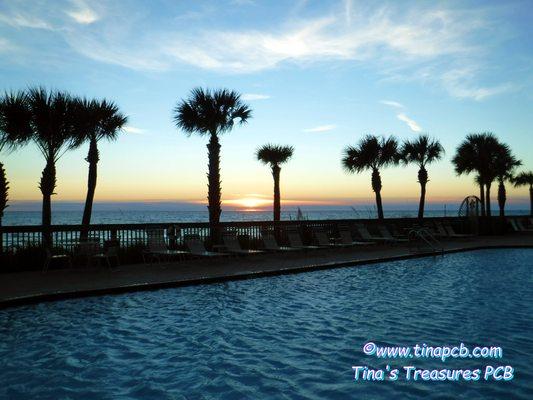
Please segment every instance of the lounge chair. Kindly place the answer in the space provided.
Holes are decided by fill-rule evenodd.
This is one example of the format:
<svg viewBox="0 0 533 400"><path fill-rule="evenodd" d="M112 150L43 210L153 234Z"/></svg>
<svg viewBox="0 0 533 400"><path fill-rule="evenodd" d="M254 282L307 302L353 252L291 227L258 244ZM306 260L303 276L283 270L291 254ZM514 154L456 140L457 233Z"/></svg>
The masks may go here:
<svg viewBox="0 0 533 400"><path fill-rule="evenodd" d="M73 268L72 267L72 256L69 254L63 253L65 254L53 254L51 250L47 248L46 251L46 256L42 271L44 274L48 270L50 265L54 262L56 261L60 261L68 263L69 267Z"/></svg>
<svg viewBox="0 0 533 400"><path fill-rule="evenodd" d="M390 243L396 242L396 240L391 240L384 237L371 235L365 225L361 224L356 224L355 226L357 230L363 241L375 242Z"/></svg>
<svg viewBox="0 0 533 400"><path fill-rule="evenodd" d="M324 231L316 231L315 230L314 235L317 241L319 247L325 247L323 248L334 247L349 247L352 245L347 245L340 243L331 243L330 240Z"/></svg>
<svg viewBox="0 0 533 400"><path fill-rule="evenodd" d="M507 221L510 223L513 230L514 231L520 233L524 233L533 232L533 230L531 229L525 228L522 223L519 219L512 218L508 218Z"/></svg>
<svg viewBox="0 0 533 400"><path fill-rule="evenodd" d="M339 231L340 239L342 244L348 246L360 246L371 245L376 244L376 242L366 241L354 241L352 237L351 233L348 227L339 227Z"/></svg>
<svg viewBox="0 0 533 400"><path fill-rule="evenodd" d="M147 231L148 241L147 239L148 248L143 253L143 262L147 264L146 259L150 258L150 265L155 258L159 263L164 259L170 260L173 256L182 259L189 254L188 252L179 250L169 250L164 239L163 230L153 230Z"/></svg>
<svg viewBox="0 0 533 400"><path fill-rule="evenodd" d="M287 234L289 241L291 247L294 248L305 250L316 250L322 248L318 246L307 245L303 245L303 243L299 233L296 231L288 231Z"/></svg>
<svg viewBox="0 0 533 400"><path fill-rule="evenodd" d="M242 255L246 255L259 254L264 253L264 251L258 250L254 250L242 249L238 240L234 233L223 233L223 241L226 248L227 252L234 254Z"/></svg>
<svg viewBox="0 0 533 400"><path fill-rule="evenodd" d="M381 224L376 227L382 236L384 238L390 241L391 242L408 242L410 241L406 238L397 238L393 236L392 235L386 226Z"/></svg>
<svg viewBox="0 0 533 400"><path fill-rule="evenodd" d="M520 229L521 231L526 232L533 232L533 228L527 227L525 227L521 219L515 219L516 223Z"/></svg>
<svg viewBox="0 0 533 400"><path fill-rule="evenodd" d="M297 251L300 249L289 247L279 246L274 235L270 233L266 232L262 232L262 239L265 250L277 252L290 251Z"/></svg>
<svg viewBox="0 0 533 400"><path fill-rule="evenodd" d="M476 236L472 234L460 233L456 233L451 225L447 223L446 223L444 224L443 225L445 230L449 237L458 238L464 238Z"/></svg>
<svg viewBox="0 0 533 400"><path fill-rule="evenodd" d="M228 253L211 252L206 250L203 242L198 235L191 235L185 237L185 243L191 255L202 257L206 257L210 258L228 256Z"/></svg>

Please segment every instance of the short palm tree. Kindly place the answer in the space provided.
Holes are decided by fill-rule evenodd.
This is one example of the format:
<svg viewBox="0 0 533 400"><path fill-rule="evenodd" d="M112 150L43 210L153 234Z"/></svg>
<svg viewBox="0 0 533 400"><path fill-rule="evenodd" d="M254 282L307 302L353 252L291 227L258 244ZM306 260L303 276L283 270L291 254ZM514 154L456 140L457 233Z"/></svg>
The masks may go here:
<svg viewBox="0 0 533 400"><path fill-rule="evenodd" d="M530 214L533 218L533 171L529 171L525 172L522 172L515 176L513 180L513 182L516 187L525 186L529 186L530 202Z"/></svg>
<svg viewBox="0 0 533 400"><path fill-rule="evenodd" d="M257 159L264 164L270 165L273 177L274 183L273 221L280 221L281 217L280 192L280 173L281 169L280 165L288 161L292 156L295 149L291 146L283 146L270 144L266 144L258 149L256 153Z"/></svg>
<svg viewBox="0 0 533 400"><path fill-rule="evenodd" d="M491 184L495 177L491 173L491 166L500 144L495 136L491 133L478 133L476 134L469 134L466 138L458 147L452 162L458 175L467 174L474 172L479 176L476 179L480 189L481 210L482 216L491 215L490 200L490 190Z"/></svg>
<svg viewBox="0 0 533 400"><path fill-rule="evenodd" d="M68 149L76 121L73 111L73 103L70 95L57 91L48 91L41 87L28 89L26 102L29 111L27 124L31 129L31 138L42 154L45 160L45 166L42 173L39 185L43 198L42 211L43 241L44 247L50 247L52 243L50 231L51 221L51 197L54 193L56 185L56 163Z"/></svg>
<svg viewBox="0 0 533 400"><path fill-rule="evenodd" d="M120 131L124 127L127 122L127 117L120 113L118 106L112 102L105 100L97 101L99 100L75 99L73 106L73 113L76 117L76 123L74 135L71 139L70 148L77 148L87 141L89 144L88 154L85 160L89 163L89 167L86 198L82 220L83 229L82 237L86 237L91 219L92 209L97 181L97 167L99 160L98 142L105 139L111 141L116 140Z"/></svg>
<svg viewBox="0 0 533 400"><path fill-rule="evenodd" d="M492 170L491 174L496 177L498 184L498 197L499 213L500 217L505 217L505 212L506 194L505 181L511 181L513 178L514 169L522 164L521 161L515 158L509 146L505 144L501 144L495 155L491 169Z"/></svg>
<svg viewBox="0 0 533 400"><path fill-rule="evenodd" d="M251 117L251 109L241 101L240 94L234 91L224 89L212 91L208 89L194 88L188 99L180 101L174 109L174 121L177 127L182 130L188 135L195 133L201 136L209 136L208 151L208 203L209 217L212 239L216 243L219 239L219 232L218 228L221 214L220 152L219 135L231 131L236 122L242 124L246 123Z"/></svg>
<svg viewBox="0 0 533 400"><path fill-rule="evenodd" d="M18 92L14 93L6 93L0 100L0 155L4 150L11 151L24 144L31 138L31 131L27 122L29 121L29 111L27 107L26 96L24 92ZM3 164L0 160L0 225L1 227L5 209L8 207L8 197L9 183L7 180L5 169ZM3 249L0 244L0 251Z"/></svg>
<svg viewBox="0 0 533 400"><path fill-rule="evenodd" d="M396 138L392 137L387 138L368 135L361 139L357 146L349 146L344 149L344 154L342 160L342 164L345 170L354 173L359 173L367 169L372 171L372 181L371 179L372 188L375 193L377 210L379 220L384 218L381 194L382 184L380 174L380 169L389 165L398 164L399 160L398 146L398 142Z"/></svg>
<svg viewBox="0 0 533 400"><path fill-rule="evenodd" d="M418 214L418 218L422 219L424 214L426 187L428 180L429 182L426 166L431 163L440 160L444 153L444 149L438 140L435 140L426 135L420 135L417 139L410 141L408 140L404 142L400 151L401 162L406 165L413 163L419 166L418 177L418 181L421 187L421 191Z"/></svg>

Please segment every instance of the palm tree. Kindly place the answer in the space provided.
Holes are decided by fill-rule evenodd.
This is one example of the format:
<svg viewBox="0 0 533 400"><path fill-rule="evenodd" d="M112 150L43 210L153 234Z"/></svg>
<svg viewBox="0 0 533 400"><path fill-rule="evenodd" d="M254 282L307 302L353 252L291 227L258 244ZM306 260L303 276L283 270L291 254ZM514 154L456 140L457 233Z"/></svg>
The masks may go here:
<svg viewBox="0 0 533 400"><path fill-rule="evenodd" d="M469 134L463 142L458 147L452 162L458 175L468 174L476 171L478 176L476 179L480 189L481 210L482 216L491 216L490 199L490 190L491 184L495 177L491 173L491 166L500 144L495 136L491 133L479 133L477 134Z"/></svg>
<svg viewBox="0 0 533 400"><path fill-rule="evenodd" d="M516 176L513 180L515 187L525 186L529 185L530 203L530 214L533 218L533 171L528 171L526 172L522 172Z"/></svg>
<svg viewBox="0 0 533 400"><path fill-rule="evenodd" d="M45 158L45 166L42 173L39 185L43 198L42 211L43 241L44 247L50 247L52 243L50 231L51 221L51 197L54 193L56 185L56 163L66 151L74 130L76 121L73 112L73 103L69 94L57 91L48 91L41 87L28 89L26 101L29 112L27 124L31 129L31 138Z"/></svg>
<svg viewBox="0 0 533 400"><path fill-rule="evenodd" d="M392 164L398 164L399 160L398 147L398 142L396 138L392 137L387 138L368 135L361 139L356 147L349 146L344 149L344 155L342 161L343 167L349 172L359 173L367 169L372 171L372 178L371 182L373 191L375 192L378 215L378 219L384 219L381 195L382 184L379 169Z"/></svg>
<svg viewBox="0 0 533 400"><path fill-rule="evenodd" d="M188 135L195 133L201 136L209 136L209 141L207 145L209 162L208 163L208 205L210 226L213 241L218 243L218 228L221 212L220 152L219 134L231 131L237 121L241 124L246 123L251 116L251 109L241 101L240 96L237 92L224 89L212 91L208 89L196 88L191 91L189 99L181 100L174 109L174 121L177 127L182 130Z"/></svg>
<svg viewBox="0 0 533 400"><path fill-rule="evenodd" d="M117 105L106 100L99 101L97 100L75 99L73 106L73 113L76 117L76 121L75 132L71 140L70 148L76 148L86 142L89 142L89 149L88 154L85 160L89 163L89 168L86 198L82 220L82 224L85 228L82 232L82 238L87 236L91 219L92 209L97 180L97 167L99 160L98 142L103 139L111 141L116 140L121 129L127 122L127 117L120 113Z"/></svg>
<svg viewBox="0 0 533 400"><path fill-rule="evenodd" d="M6 93L0 100L0 153L5 150L11 151L24 144L30 139L31 131L27 122L29 119L29 112L26 101L26 95L22 92ZM3 164L0 160L0 225L1 227L5 209L8 207L8 197L9 183L7 180L5 169ZM0 236L0 252L2 251L1 240L1 233Z"/></svg>
<svg viewBox="0 0 533 400"><path fill-rule="evenodd" d="M493 164L491 168L493 177L494 175L498 181L498 197L499 213L500 217L505 217L505 212L506 195L505 180L513 180L513 175L515 168L521 165L521 161L515 158L510 148L507 144L500 144L499 148L497 151L493 160Z"/></svg>
<svg viewBox="0 0 533 400"><path fill-rule="evenodd" d="M444 149L438 140L435 140L426 135L421 135L415 140L410 141L408 140L403 143L400 153L402 162L405 166L413 162L419 166L418 177L418 181L421 187L421 191L418 214L418 218L422 219L424 214L426 187L428 180L428 173L426 169L427 165L433 162L441 159L444 153Z"/></svg>
<svg viewBox="0 0 533 400"><path fill-rule="evenodd" d="M256 156L259 161L266 165L270 165L272 172L274 183L274 194L273 217L273 221L280 221L281 208L280 201L280 173L281 169L280 165L288 161L292 156L295 149L291 146L286 146L267 144L257 149Z"/></svg>

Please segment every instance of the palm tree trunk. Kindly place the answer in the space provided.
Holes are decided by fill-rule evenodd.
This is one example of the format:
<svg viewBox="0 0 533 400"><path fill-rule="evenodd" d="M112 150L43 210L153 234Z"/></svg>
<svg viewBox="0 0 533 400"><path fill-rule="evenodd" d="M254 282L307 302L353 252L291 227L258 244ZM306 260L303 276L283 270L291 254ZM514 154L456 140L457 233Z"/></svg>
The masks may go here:
<svg viewBox="0 0 533 400"><path fill-rule="evenodd" d="M418 173L418 180L420 184L421 188L421 192L419 204L418 217L419 219L423 219L424 214L425 202L426 191L426 187L428 180L428 175L427 171L424 166L421 166Z"/></svg>
<svg viewBox="0 0 533 400"><path fill-rule="evenodd" d="M485 210L485 194L483 182L479 184L480 190L480 194L481 212L481 216L483 216L484 217L486 215Z"/></svg>
<svg viewBox="0 0 533 400"><path fill-rule="evenodd" d="M492 182L487 182L486 185L486 195L485 200L486 210L486 214L489 218L491 215L491 208L490 191Z"/></svg>
<svg viewBox="0 0 533 400"><path fill-rule="evenodd" d="M280 221L281 208L280 201L280 173L281 169L277 164L272 167L272 172L274 183L274 193L273 216L273 221Z"/></svg>
<svg viewBox="0 0 533 400"><path fill-rule="evenodd" d="M377 210L378 214L378 219L382 220L384 217L382 204L381 193L382 185L379 171L377 168L373 168L372 173L372 188L375 193Z"/></svg>
<svg viewBox="0 0 533 400"><path fill-rule="evenodd" d="M86 160L89 164L89 168L86 199L84 209L82 220L83 229L79 238L85 241L88 237L88 235L91 218L95 191L97 183L97 166L99 159L99 154L97 146L97 141L95 137L92 137L90 141L88 154Z"/></svg>
<svg viewBox="0 0 533 400"><path fill-rule="evenodd" d="M0 162L0 228L2 225L2 221L4 214L5 209L8 207L8 191L9 187L8 184L3 163ZM0 254L3 253L3 235L0 231Z"/></svg>
<svg viewBox="0 0 533 400"><path fill-rule="evenodd" d="M530 185L529 191L530 197L530 216L533 217L533 185Z"/></svg>
<svg viewBox="0 0 533 400"><path fill-rule="evenodd" d="M503 180L499 180L498 191L498 197L499 213L500 217L504 217L505 215L506 192L506 190L505 185Z"/></svg>
<svg viewBox="0 0 533 400"><path fill-rule="evenodd" d="M46 166L43 170L39 186L43 197L42 212L43 243L44 247L51 248L53 244L52 241L52 237L50 229L51 225L51 196L53 195L56 184L56 170L53 158L50 156L47 160Z"/></svg>
<svg viewBox="0 0 533 400"><path fill-rule="evenodd" d="M210 139L207 146L208 152L208 202L209 218L211 233L211 241L216 244L220 242L220 237L219 226L221 211L221 193L220 170L220 144L216 132L211 132Z"/></svg>

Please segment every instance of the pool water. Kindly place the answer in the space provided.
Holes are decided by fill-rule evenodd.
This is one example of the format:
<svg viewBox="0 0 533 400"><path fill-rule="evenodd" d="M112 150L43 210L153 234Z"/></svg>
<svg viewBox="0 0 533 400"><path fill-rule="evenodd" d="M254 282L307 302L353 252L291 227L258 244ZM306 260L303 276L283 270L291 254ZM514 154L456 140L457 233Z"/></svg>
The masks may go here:
<svg viewBox="0 0 533 400"><path fill-rule="evenodd" d="M533 295L532 284L533 250L513 249L509 250L488 250L275 277L155 291L45 303L0 311L0 399L343 399L476 398L533 399ZM401 377L396 381L355 381L352 366L363 365L383 369L387 364L399 368L408 365L430 369L472 369L489 365L512 365L515 377L511 381L443 382L407 381ZM436 359L384 360L365 355L361 348L368 340L384 345L406 346L425 343L435 346L464 343L469 346L502 346L503 359L450 359L445 362Z"/></svg>

